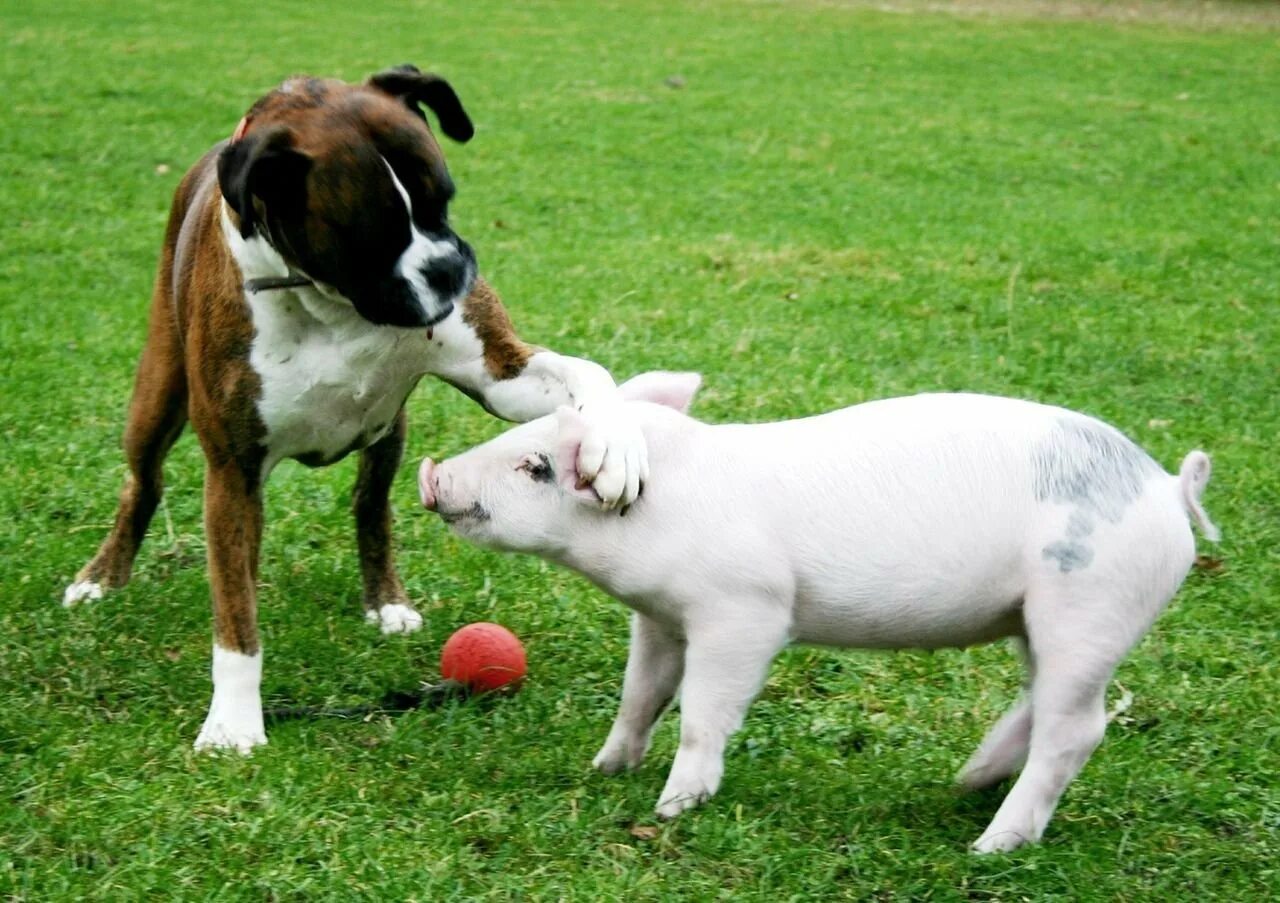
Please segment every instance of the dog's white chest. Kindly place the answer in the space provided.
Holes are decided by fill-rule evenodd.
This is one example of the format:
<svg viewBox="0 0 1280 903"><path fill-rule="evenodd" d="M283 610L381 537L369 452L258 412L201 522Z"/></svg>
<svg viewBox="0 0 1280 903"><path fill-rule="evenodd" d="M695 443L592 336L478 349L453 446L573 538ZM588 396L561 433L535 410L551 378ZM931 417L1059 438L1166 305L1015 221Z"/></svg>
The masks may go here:
<svg viewBox="0 0 1280 903"><path fill-rule="evenodd" d="M330 463L348 452L375 442L389 431L405 398L428 368L430 344L425 331L371 325L345 303L326 299L313 289L264 293L250 297L255 334L248 359L262 381L258 410L266 429L267 460L264 475L282 458L296 457L309 464Z"/></svg>

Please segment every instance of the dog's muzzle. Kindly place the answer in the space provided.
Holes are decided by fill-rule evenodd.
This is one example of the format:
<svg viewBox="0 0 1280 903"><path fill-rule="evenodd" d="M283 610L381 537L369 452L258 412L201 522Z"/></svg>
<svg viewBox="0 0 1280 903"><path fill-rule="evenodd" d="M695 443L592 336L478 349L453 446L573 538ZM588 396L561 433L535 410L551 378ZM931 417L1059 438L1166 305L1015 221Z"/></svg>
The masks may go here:
<svg viewBox="0 0 1280 903"><path fill-rule="evenodd" d="M455 239L456 253L430 258L419 270L425 282L438 300L452 302L468 293L475 277L475 258L470 246L460 239Z"/></svg>

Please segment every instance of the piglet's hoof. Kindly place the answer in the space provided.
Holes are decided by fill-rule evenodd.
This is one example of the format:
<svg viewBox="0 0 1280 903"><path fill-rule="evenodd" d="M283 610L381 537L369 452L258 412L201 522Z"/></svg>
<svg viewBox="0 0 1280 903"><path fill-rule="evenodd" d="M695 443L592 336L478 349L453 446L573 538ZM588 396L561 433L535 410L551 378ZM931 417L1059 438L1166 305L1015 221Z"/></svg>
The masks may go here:
<svg viewBox="0 0 1280 903"><path fill-rule="evenodd" d="M972 845L971 851L978 855L1012 851L1030 842L1029 838L1017 831L989 831Z"/></svg>
<svg viewBox="0 0 1280 903"><path fill-rule="evenodd" d="M639 767L643 759L643 751L634 752L624 748L616 748L605 747L595 756L592 762L592 767L604 775L611 776Z"/></svg>
<svg viewBox="0 0 1280 903"><path fill-rule="evenodd" d="M711 796L710 792L704 789L699 790L679 791L666 791L663 795L655 809L656 815L663 820L674 818L683 812L696 807L706 801Z"/></svg>

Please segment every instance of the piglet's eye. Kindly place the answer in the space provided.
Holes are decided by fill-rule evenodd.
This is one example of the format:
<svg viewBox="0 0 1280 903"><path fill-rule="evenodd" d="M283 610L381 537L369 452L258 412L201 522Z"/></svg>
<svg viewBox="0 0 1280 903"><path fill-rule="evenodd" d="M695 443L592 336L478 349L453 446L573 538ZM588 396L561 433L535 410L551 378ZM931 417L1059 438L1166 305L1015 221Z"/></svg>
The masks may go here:
<svg viewBox="0 0 1280 903"><path fill-rule="evenodd" d="M526 472L535 482L550 482L554 480L554 473L549 457L543 453L528 456L523 459L517 469Z"/></svg>

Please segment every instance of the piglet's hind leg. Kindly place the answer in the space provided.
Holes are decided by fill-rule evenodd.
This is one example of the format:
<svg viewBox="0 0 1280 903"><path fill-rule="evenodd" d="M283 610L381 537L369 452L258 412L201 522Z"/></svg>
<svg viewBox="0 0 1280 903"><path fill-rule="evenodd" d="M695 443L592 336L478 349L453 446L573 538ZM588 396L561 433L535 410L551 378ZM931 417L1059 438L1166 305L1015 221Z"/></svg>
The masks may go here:
<svg viewBox="0 0 1280 903"><path fill-rule="evenodd" d="M1117 601L1107 586L1065 581L1029 594L1024 609L1029 645L1036 666L1030 689L1030 743L1025 767L985 832L972 846L976 853L1007 851L1040 840L1062 794L1102 740L1106 724L1104 690L1117 664L1150 623L1137 605L1132 618L1115 617Z"/></svg>
<svg viewBox="0 0 1280 903"><path fill-rule="evenodd" d="M1015 772L1023 765L1027 758L1032 728L1032 709L1029 688L1034 676L1033 662L1024 641L1015 640L1028 669L1027 687L1022 696L992 727L957 777L958 782L965 790L977 790L994 785Z"/></svg>

